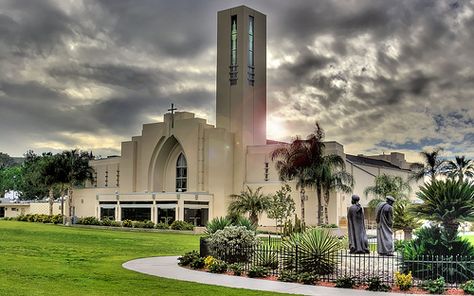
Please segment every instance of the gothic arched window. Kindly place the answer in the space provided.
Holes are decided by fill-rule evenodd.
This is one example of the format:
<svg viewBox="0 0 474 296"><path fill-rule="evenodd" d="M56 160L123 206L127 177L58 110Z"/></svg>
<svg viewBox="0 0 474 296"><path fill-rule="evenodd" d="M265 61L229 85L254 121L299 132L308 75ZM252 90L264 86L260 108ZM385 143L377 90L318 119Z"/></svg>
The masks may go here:
<svg viewBox="0 0 474 296"><path fill-rule="evenodd" d="M187 162L185 157L183 153L181 153L178 158L176 164L176 191L179 192L183 192L187 191Z"/></svg>

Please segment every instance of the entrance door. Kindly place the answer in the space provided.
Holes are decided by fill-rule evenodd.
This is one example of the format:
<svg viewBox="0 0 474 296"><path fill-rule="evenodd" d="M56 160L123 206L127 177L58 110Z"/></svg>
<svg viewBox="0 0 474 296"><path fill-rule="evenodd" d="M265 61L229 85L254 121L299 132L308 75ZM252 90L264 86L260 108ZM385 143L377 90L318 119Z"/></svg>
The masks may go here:
<svg viewBox="0 0 474 296"><path fill-rule="evenodd" d="M5 217L5 207L0 207L0 218L1 218Z"/></svg>

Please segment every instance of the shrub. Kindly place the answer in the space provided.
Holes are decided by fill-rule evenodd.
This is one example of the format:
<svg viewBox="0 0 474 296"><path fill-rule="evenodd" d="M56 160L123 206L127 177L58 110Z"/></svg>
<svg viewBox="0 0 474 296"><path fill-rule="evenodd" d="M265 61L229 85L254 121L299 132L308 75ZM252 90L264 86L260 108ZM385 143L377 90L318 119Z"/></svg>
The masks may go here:
<svg viewBox="0 0 474 296"><path fill-rule="evenodd" d="M211 220L207 223L205 233L209 235L214 233L218 230L223 230L225 227L230 226L231 226L232 222L229 218L223 217L217 217Z"/></svg>
<svg viewBox="0 0 474 296"><path fill-rule="evenodd" d="M101 220L101 225L104 226L112 226L112 220L109 219L109 218L105 218Z"/></svg>
<svg viewBox="0 0 474 296"><path fill-rule="evenodd" d="M338 278L337 278L335 283L336 283L335 287L342 288L352 288L356 285L356 281L354 277L347 276L343 276Z"/></svg>
<svg viewBox="0 0 474 296"><path fill-rule="evenodd" d="M256 261L256 265L269 268L270 269L277 269L279 264L278 255L278 253L270 247L265 248L261 249L257 252Z"/></svg>
<svg viewBox="0 0 474 296"><path fill-rule="evenodd" d="M192 230L194 229L194 225L190 223L184 221L176 220L170 225L170 227L171 229L176 230Z"/></svg>
<svg viewBox="0 0 474 296"><path fill-rule="evenodd" d="M170 227L167 223L159 222L161 223L157 223L155 226L156 229L169 229Z"/></svg>
<svg viewBox="0 0 474 296"><path fill-rule="evenodd" d="M122 227L122 222L120 221L111 220L111 226L116 227Z"/></svg>
<svg viewBox="0 0 474 296"><path fill-rule="evenodd" d="M404 274L397 271L395 274L395 284L400 290L405 291L409 290L413 285L413 279L411 271L407 274Z"/></svg>
<svg viewBox="0 0 474 296"><path fill-rule="evenodd" d="M249 270L247 275L248 275L249 278L259 278L266 277L268 274L269 273L267 268L260 266L252 266Z"/></svg>
<svg viewBox="0 0 474 296"><path fill-rule="evenodd" d="M214 273L223 273L227 271L227 263L221 260L215 259L209 264L208 268L209 272Z"/></svg>
<svg viewBox="0 0 474 296"><path fill-rule="evenodd" d="M212 256L207 256L204 261L205 263L205 268L208 268L209 266L210 265L219 259L217 259Z"/></svg>
<svg viewBox="0 0 474 296"><path fill-rule="evenodd" d="M255 232L247 230L244 226L229 226L221 230L219 230L209 236L208 242L210 250L214 252L219 258L229 263L242 262L246 262L253 255L253 248L257 245L258 241L255 235Z"/></svg>
<svg viewBox="0 0 474 296"><path fill-rule="evenodd" d="M395 251L399 252L403 252L403 251L410 243L410 241L406 240L395 240L394 243L394 247Z"/></svg>
<svg viewBox="0 0 474 296"><path fill-rule="evenodd" d="M243 264L239 263L234 263L229 265L229 270L231 270L232 271L234 275L239 276L242 274L243 270Z"/></svg>
<svg viewBox="0 0 474 296"><path fill-rule="evenodd" d="M388 285L384 284L379 276L373 276L375 277L370 277L367 282L368 282L368 285L367 290L372 291L377 291L386 292L391 290L391 289Z"/></svg>
<svg viewBox="0 0 474 296"><path fill-rule="evenodd" d="M152 221L148 220L143 221L144 225L143 223L143 228L152 229L153 229L155 225Z"/></svg>
<svg viewBox="0 0 474 296"><path fill-rule="evenodd" d="M335 224L322 224L318 227L332 229L336 229L339 227Z"/></svg>
<svg viewBox="0 0 474 296"><path fill-rule="evenodd" d="M132 221L132 227L135 228L144 228L145 223L142 221Z"/></svg>
<svg viewBox="0 0 474 296"><path fill-rule="evenodd" d="M470 280L468 281L462 285L461 284L461 289L467 294L474 295L474 280Z"/></svg>
<svg viewBox="0 0 474 296"><path fill-rule="evenodd" d="M317 274L309 272L303 272L298 275L298 281L304 284L309 285L314 285L316 281L320 280L319 279L319 277Z"/></svg>
<svg viewBox="0 0 474 296"><path fill-rule="evenodd" d="M83 217L78 219L77 224L88 225L101 225L101 222L95 217Z"/></svg>
<svg viewBox="0 0 474 296"><path fill-rule="evenodd" d="M283 232L283 236L289 236L295 233L301 233L305 231L306 230L306 226L304 222L303 222L295 215L294 221L295 220L294 225L291 220L286 221L284 225Z"/></svg>
<svg viewBox="0 0 474 296"><path fill-rule="evenodd" d="M56 215L51 216L51 223L57 224L61 224L63 221L63 216L60 214Z"/></svg>
<svg viewBox="0 0 474 296"><path fill-rule="evenodd" d="M178 264L181 266L187 266L191 264L195 259L199 258L199 254L197 251L193 250L193 251L185 253L184 255L178 258Z"/></svg>
<svg viewBox="0 0 474 296"><path fill-rule="evenodd" d="M285 239L282 243L283 250L288 251L283 253L283 264L285 269L290 270L295 270L297 265L300 272L311 272L322 275L333 273L336 262L336 254L342 247L342 243L336 236L332 235L328 229L314 228L301 233L295 233ZM295 256L297 249L298 251L298 256ZM297 257L298 262L295 261Z"/></svg>
<svg viewBox="0 0 474 296"><path fill-rule="evenodd" d="M462 260L463 257L474 257L474 247L466 238L456 237L451 240L445 230L438 226L432 226L427 228L422 228L416 232L417 237L406 244L403 250L403 261L402 270L405 272L412 271L413 276L422 280L433 279L443 277L447 282L464 281L474 278L474 270L470 267L470 263ZM437 260L428 260L437 256ZM456 260L456 257L461 259Z"/></svg>
<svg viewBox="0 0 474 296"><path fill-rule="evenodd" d="M287 282L297 282L298 280L298 276L295 272L290 270L291 271L282 270L279 275L278 277L278 281Z"/></svg>
<svg viewBox="0 0 474 296"><path fill-rule="evenodd" d="M122 226L125 227L129 228L133 226L133 221L127 219L123 221L122 222Z"/></svg>
<svg viewBox="0 0 474 296"><path fill-rule="evenodd" d="M445 290L445 281L443 277L440 277L434 280L427 280L422 283L422 288L427 291L429 291L430 294L443 294Z"/></svg>
<svg viewBox="0 0 474 296"><path fill-rule="evenodd" d="M194 269L200 269L204 268L205 264L204 259L205 258L199 257L195 259L190 263L190 267Z"/></svg>
<svg viewBox="0 0 474 296"><path fill-rule="evenodd" d="M246 228L248 230L252 231L256 231L257 229L257 225L256 225L247 218L242 216L239 216L235 222L234 221L233 225L238 226L242 226Z"/></svg>

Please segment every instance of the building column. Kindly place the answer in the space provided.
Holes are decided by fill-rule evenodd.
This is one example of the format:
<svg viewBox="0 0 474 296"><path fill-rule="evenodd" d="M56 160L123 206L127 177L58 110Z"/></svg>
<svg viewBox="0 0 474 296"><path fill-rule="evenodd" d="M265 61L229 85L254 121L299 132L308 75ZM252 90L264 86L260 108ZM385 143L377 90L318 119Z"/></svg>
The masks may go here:
<svg viewBox="0 0 474 296"><path fill-rule="evenodd" d="M156 224L158 223L158 213L156 205L156 195L154 194L152 194L153 204L152 202L151 217L151 221Z"/></svg>
<svg viewBox="0 0 474 296"><path fill-rule="evenodd" d="M180 194L177 194L178 203L177 204L176 216L176 220L179 220L184 221L184 201L181 197Z"/></svg>

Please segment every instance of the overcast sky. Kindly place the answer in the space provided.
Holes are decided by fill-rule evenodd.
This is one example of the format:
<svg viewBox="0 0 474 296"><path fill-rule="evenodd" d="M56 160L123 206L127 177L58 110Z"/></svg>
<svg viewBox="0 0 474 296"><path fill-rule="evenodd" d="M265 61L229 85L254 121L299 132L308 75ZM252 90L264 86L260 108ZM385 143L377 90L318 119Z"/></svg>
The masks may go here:
<svg viewBox="0 0 474 296"><path fill-rule="evenodd" d="M444 147L446 156L462 154L474 158L474 5L472 1L333 1L162 1L152 0L74 1L2 0L0 4L0 150L19 157L29 148L37 152L56 151L77 147L90 150L101 156L120 153L120 143L140 133L142 123L160 121L172 101L181 110L191 111L215 124L216 11L244 4L267 14L268 138L288 141L292 136L309 134L317 119L326 131L326 139L340 142L348 153L377 153L395 151L406 152L410 160L415 159L418 151L436 146Z"/></svg>

